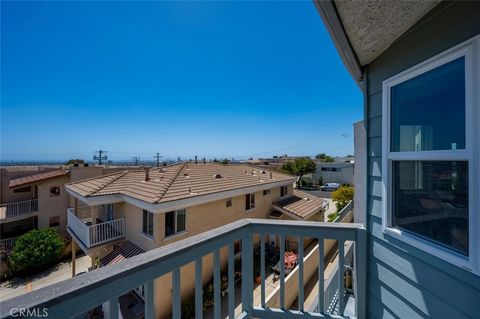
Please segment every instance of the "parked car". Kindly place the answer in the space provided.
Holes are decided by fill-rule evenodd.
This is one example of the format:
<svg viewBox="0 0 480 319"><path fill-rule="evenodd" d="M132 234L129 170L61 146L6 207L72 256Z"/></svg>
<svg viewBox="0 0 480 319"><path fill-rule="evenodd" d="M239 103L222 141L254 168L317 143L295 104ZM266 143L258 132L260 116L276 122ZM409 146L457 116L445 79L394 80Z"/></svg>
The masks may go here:
<svg viewBox="0 0 480 319"><path fill-rule="evenodd" d="M334 191L340 188L341 184L339 183L326 183L325 185L321 186L321 190L324 191Z"/></svg>

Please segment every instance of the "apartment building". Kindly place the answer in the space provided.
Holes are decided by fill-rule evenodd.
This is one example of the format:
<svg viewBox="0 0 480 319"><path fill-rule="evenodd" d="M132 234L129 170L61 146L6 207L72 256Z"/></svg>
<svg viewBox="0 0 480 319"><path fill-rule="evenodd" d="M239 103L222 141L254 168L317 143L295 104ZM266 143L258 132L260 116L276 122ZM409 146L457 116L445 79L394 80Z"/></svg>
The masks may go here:
<svg viewBox="0 0 480 319"><path fill-rule="evenodd" d="M246 165L223 165L211 163L180 163L156 169L147 169L120 172L68 184L65 188L75 200L75 206L68 211L68 230L75 242L92 260L92 266L102 266L111 264L140 253L171 244L245 218L301 220L323 220L324 201L319 198L293 189L295 177ZM168 275L155 280L155 309L156 317L164 317L170 314L172 277ZM181 289L182 300L191 296L194 288L194 263L181 268L182 282ZM212 279L214 263L212 255L203 258L203 284ZM220 261L223 269L227 260L227 251L226 247L220 251ZM267 238L272 245L278 245L278 237L272 236ZM240 252L240 241L234 243ZM138 294L141 298L143 289L137 289Z"/></svg>
<svg viewBox="0 0 480 319"><path fill-rule="evenodd" d="M346 160L342 161L338 160L333 162L327 162L316 160L316 171L312 175L312 182L315 184L336 183L354 185L354 160Z"/></svg>
<svg viewBox="0 0 480 319"><path fill-rule="evenodd" d="M70 182L126 169L112 166L67 165L69 166L50 166L46 167L36 166L4 167L0 169L1 177L0 231L0 248L8 252L13 248L16 238L33 229L39 229L51 227L56 229L62 235L66 235L67 217L66 211L70 204L70 197L63 186Z"/></svg>

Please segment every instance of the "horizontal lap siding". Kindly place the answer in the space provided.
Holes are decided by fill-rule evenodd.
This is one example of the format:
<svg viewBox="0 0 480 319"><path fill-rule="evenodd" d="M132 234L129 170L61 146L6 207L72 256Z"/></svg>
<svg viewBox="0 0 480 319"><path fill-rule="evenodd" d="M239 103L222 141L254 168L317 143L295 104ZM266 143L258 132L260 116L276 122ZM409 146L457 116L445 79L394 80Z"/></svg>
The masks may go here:
<svg viewBox="0 0 480 319"><path fill-rule="evenodd" d="M369 231L368 264L368 289L367 309L369 318L480 318L480 281L479 277L383 234L381 225L382 219L382 181L381 177L382 161L382 144L381 140L382 130L382 81L453 46L466 40L480 33L480 3L461 2L450 4L440 4L396 42L383 54L368 66L368 103L366 112L368 160L367 172L368 178L367 227Z"/></svg>

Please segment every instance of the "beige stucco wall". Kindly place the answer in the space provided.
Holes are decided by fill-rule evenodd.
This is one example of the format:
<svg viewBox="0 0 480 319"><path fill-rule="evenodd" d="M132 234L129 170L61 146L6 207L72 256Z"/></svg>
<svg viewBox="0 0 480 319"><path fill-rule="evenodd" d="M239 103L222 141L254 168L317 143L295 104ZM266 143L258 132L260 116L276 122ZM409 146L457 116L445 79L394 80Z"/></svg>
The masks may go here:
<svg viewBox="0 0 480 319"><path fill-rule="evenodd" d="M38 228L40 229L49 227L49 221L51 217L60 216L60 225L54 228L62 235L66 235L67 216L66 211L69 206L69 197L70 197L63 187L69 180L69 176L67 175L46 180L38 184L38 206L39 210L38 219ZM50 196L50 187L60 187L60 192L59 196Z"/></svg>

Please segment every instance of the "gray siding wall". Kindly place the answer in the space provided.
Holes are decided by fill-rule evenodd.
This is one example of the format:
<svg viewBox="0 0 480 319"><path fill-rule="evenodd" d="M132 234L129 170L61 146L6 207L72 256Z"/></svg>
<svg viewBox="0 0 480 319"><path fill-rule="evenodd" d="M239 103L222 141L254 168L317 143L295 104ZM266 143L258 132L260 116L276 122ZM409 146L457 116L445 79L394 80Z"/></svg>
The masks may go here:
<svg viewBox="0 0 480 319"><path fill-rule="evenodd" d="M382 129L382 81L404 70L480 33L480 2L455 2L440 4L398 40L384 53L367 67L368 79L365 119L367 126L367 152L368 156L367 177L367 227L370 234L368 242L367 304L368 318L480 318L480 277L421 251L414 247L383 234L381 224L381 159L382 145L381 141Z"/></svg>

